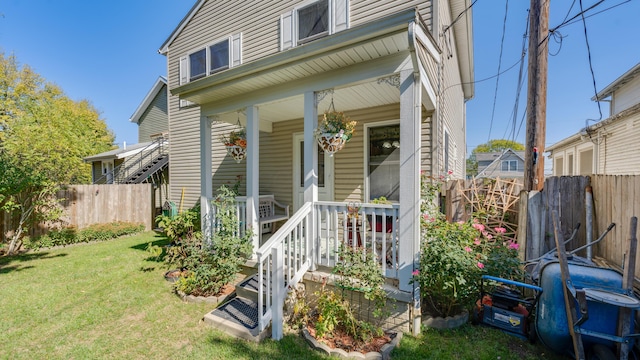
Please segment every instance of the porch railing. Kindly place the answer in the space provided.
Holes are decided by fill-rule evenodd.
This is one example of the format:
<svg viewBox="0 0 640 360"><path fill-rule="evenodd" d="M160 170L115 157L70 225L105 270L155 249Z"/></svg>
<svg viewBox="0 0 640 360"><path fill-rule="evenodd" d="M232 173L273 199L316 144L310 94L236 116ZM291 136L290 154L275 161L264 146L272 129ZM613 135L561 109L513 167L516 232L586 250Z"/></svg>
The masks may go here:
<svg viewBox="0 0 640 360"><path fill-rule="evenodd" d="M315 210L316 236L314 236L314 256L318 265L332 267L339 261L337 252L341 243L354 248L359 248L363 251L372 251L381 267L383 275L390 278L398 278L398 250L399 244L398 227L399 205L367 204L350 204L330 202L317 202L314 204Z"/></svg>
<svg viewBox="0 0 640 360"><path fill-rule="evenodd" d="M278 340L282 338L283 309L288 287L292 288L299 282L306 271L310 268L312 257L311 246L312 242L311 229L312 212L313 208L312 203L306 203L267 241L256 252L258 267L258 321L261 332L272 322L272 338Z"/></svg>

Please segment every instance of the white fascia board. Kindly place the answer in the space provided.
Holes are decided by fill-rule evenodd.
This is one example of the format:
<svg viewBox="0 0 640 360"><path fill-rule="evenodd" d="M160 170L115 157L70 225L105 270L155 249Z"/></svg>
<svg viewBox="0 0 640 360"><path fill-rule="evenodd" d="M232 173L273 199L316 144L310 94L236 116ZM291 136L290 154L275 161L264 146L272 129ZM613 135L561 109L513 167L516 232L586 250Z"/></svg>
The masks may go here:
<svg viewBox="0 0 640 360"><path fill-rule="evenodd" d="M166 55L169 49L169 47L173 42L179 35L189 22L206 1L207 0L198 0L190 10L185 16L167 39L161 46L158 52L163 55Z"/></svg>
<svg viewBox="0 0 640 360"><path fill-rule="evenodd" d="M148 93L135 111L132 115L129 120L131 122L138 123L142 115L150 105L153 100L159 93L163 86L167 85L167 80L164 76L159 76L154 85Z"/></svg>

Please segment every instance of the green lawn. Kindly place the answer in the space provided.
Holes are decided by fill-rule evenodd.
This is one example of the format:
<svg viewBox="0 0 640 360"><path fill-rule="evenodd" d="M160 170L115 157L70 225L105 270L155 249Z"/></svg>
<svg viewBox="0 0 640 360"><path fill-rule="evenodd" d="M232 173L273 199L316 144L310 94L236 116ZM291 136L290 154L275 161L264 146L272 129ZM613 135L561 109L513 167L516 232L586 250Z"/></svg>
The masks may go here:
<svg viewBox="0 0 640 360"><path fill-rule="evenodd" d="M184 303L171 292L171 286L162 276L166 269L164 264L153 261L144 249L149 241L162 245L167 241L151 232L110 241L28 253L21 256L0 259L0 359L249 359L325 359L317 353L311 351L299 336L289 335L279 342L267 340L259 345L234 339L204 324L201 319L205 313L212 310L211 305ZM493 329L468 325L459 330L451 332L428 331L418 339L405 335L400 348L393 352L393 359L556 359L543 348L533 346Z"/></svg>

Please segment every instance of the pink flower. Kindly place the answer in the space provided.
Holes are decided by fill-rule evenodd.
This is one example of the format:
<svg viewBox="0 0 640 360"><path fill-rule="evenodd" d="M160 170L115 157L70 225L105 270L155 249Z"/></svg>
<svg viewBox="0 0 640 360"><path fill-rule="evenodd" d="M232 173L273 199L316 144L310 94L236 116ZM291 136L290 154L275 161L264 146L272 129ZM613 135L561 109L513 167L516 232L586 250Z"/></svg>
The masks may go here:
<svg viewBox="0 0 640 360"><path fill-rule="evenodd" d="M415 276L419 275L420 273L420 271L418 270L414 270L413 272L412 270L412 275Z"/></svg>
<svg viewBox="0 0 640 360"><path fill-rule="evenodd" d="M484 225L476 223L475 223L471 225L473 226L473 227L478 230L482 232L486 229L485 228Z"/></svg>
<svg viewBox="0 0 640 360"><path fill-rule="evenodd" d="M509 248L507 249L511 249L518 250L519 248L519 244L512 242L510 242L507 247Z"/></svg>
<svg viewBox="0 0 640 360"><path fill-rule="evenodd" d="M477 264L478 268L483 269L485 266L483 263L479 262Z"/></svg>
<svg viewBox="0 0 640 360"><path fill-rule="evenodd" d="M474 243L476 245L480 245L481 243L480 239L479 238L475 238Z"/></svg>
<svg viewBox="0 0 640 360"><path fill-rule="evenodd" d="M492 235L487 233L486 237L487 237L488 240L490 240L494 237Z"/></svg>
<svg viewBox="0 0 640 360"><path fill-rule="evenodd" d="M496 233L502 234L506 233L506 229L501 227L498 227L494 228L494 230Z"/></svg>
<svg viewBox="0 0 640 360"><path fill-rule="evenodd" d="M448 170L447 174L449 175L453 174L453 171L452 170Z"/></svg>
<svg viewBox="0 0 640 360"><path fill-rule="evenodd" d="M471 252L473 250L469 247L467 246L463 249L467 252Z"/></svg>

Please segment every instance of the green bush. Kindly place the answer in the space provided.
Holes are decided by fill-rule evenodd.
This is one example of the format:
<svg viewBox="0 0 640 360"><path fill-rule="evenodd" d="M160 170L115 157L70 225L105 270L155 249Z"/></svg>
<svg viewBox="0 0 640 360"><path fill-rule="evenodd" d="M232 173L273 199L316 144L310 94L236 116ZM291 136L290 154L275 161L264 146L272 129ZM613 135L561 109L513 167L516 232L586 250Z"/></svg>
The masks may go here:
<svg viewBox="0 0 640 360"><path fill-rule="evenodd" d="M24 244L25 248L29 249L46 248L56 246L67 245L84 242L97 241L104 241L116 238L122 236L142 232L145 228L143 224L126 222L114 222L106 224L95 224L79 230L74 226L70 226L59 229L55 229L46 234L33 239L27 238Z"/></svg>
<svg viewBox="0 0 640 360"><path fill-rule="evenodd" d="M234 210L235 195L230 189L223 185L218 190L218 196L215 203L217 210L217 225L209 242L198 235L199 231L191 214L165 223L167 235L172 234L171 240L175 243L168 248L166 259L170 265L178 265L181 269L185 270L186 276L181 277L175 284L176 290L192 295L201 296L210 296L219 294L223 287L233 281L241 266L252 251L252 234L249 230L242 236L237 234L239 221ZM199 209L195 209L193 213L199 214Z"/></svg>

